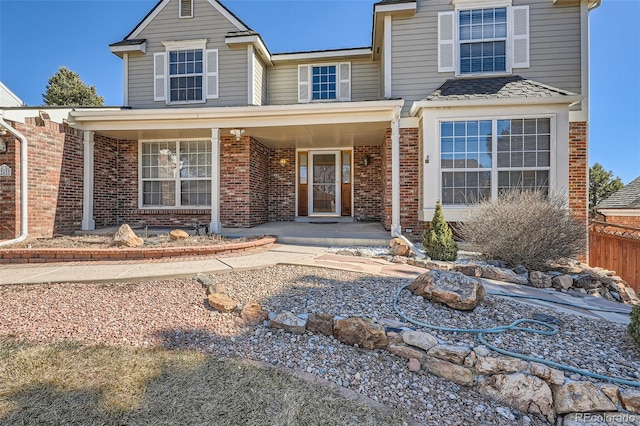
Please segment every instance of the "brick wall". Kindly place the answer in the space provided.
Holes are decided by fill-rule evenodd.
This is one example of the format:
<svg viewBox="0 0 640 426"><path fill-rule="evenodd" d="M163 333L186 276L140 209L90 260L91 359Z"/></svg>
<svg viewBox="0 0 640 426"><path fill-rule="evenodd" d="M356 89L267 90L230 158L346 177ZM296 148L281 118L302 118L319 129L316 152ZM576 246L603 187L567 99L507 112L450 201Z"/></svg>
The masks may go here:
<svg viewBox="0 0 640 426"><path fill-rule="evenodd" d="M587 122L569 122L569 207L574 217L583 222L586 230L588 225L588 160ZM585 253L578 259L585 261L589 249L585 246Z"/></svg>
<svg viewBox="0 0 640 426"><path fill-rule="evenodd" d="M250 214L248 226L254 226L265 223L269 220L269 183L270 153L269 149L255 139L251 138L250 147Z"/></svg>
<svg viewBox="0 0 640 426"><path fill-rule="evenodd" d="M96 228L114 225L119 223L118 216L118 205L117 200L119 189L118 172L118 153L119 141L102 135L94 134L94 214L95 224ZM129 182L137 187L137 177L135 182Z"/></svg>
<svg viewBox="0 0 640 426"><path fill-rule="evenodd" d="M372 221L380 221L382 217L382 201L383 197L382 186L383 167L382 150L382 146L356 146L353 151L354 159L353 181L354 211L354 216L357 220ZM364 166L362 160L365 156L369 156L370 162L369 166Z"/></svg>
<svg viewBox="0 0 640 426"><path fill-rule="evenodd" d="M268 210L268 221L293 221L295 218L296 201L295 194L296 152L295 148L271 148L269 151L269 177ZM279 163L283 158L287 163L283 166Z"/></svg>
<svg viewBox="0 0 640 426"><path fill-rule="evenodd" d="M32 237L48 237L54 234L69 233L80 228L82 216L83 146L81 132L68 126L39 119L28 119L26 123L14 123L15 128L28 139L28 194L29 200L28 217L29 225L28 234ZM13 189L10 184L6 189L14 191L14 212L8 214L13 225L13 234L7 229L6 236L15 236L19 231L19 175L19 142L10 137L9 143L13 152Z"/></svg>
<svg viewBox="0 0 640 426"><path fill-rule="evenodd" d="M420 166L419 153L419 128L400 128L400 221L403 233L407 227L413 229L412 235L406 235L410 238L418 238L427 223L418 221L419 195L419 170ZM383 171L383 225L390 230L392 221L392 166L391 162L392 152L391 129L387 129L382 149Z"/></svg>
<svg viewBox="0 0 640 426"><path fill-rule="evenodd" d="M640 228L640 216L605 216L605 222L625 226Z"/></svg>

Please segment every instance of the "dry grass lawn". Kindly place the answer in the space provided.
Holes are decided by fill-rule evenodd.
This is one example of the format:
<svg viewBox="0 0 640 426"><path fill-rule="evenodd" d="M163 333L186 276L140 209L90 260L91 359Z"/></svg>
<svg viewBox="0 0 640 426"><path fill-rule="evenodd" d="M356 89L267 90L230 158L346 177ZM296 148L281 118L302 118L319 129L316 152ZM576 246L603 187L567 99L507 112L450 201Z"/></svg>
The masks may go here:
<svg viewBox="0 0 640 426"><path fill-rule="evenodd" d="M0 338L0 425L104 425L347 425L399 425L404 423L404 416L399 413L382 412L361 403L343 398L331 390L295 377L279 370L261 368L234 361L217 360L194 351L169 351L161 348L141 349L101 345L95 346L65 343L38 345Z"/></svg>

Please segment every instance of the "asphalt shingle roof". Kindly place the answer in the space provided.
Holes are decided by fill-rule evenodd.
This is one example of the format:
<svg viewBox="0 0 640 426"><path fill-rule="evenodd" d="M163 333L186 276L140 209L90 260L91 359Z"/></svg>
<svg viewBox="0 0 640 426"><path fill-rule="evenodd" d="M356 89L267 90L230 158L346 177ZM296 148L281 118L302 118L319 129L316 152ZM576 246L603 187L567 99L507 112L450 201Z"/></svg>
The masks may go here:
<svg viewBox="0 0 640 426"><path fill-rule="evenodd" d="M519 76L506 76L502 77L470 78L461 78L448 80L439 88L425 98L426 101L443 101L466 100L528 98L532 98L566 96L573 96L577 94L553 87L531 80L525 79Z"/></svg>
<svg viewBox="0 0 640 426"><path fill-rule="evenodd" d="M596 206L597 209L629 209L640 208L640 176L622 188L605 199Z"/></svg>

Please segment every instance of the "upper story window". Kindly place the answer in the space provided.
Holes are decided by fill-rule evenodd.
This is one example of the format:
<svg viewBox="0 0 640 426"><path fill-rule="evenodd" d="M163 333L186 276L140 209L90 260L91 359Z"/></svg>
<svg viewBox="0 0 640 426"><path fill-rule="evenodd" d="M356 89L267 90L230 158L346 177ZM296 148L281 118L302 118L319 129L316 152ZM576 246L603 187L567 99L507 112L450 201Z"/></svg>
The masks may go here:
<svg viewBox="0 0 640 426"><path fill-rule="evenodd" d="M299 103L303 103L329 101L347 101L351 100L351 62L339 63L304 65L298 65L298 99Z"/></svg>
<svg viewBox="0 0 640 426"><path fill-rule="evenodd" d="M460 74L475 73L502 72L506 71L507 12L505 7L498 8L467 10L459 11L459 61Z"/></svg>
<svg viewBox="0 0 640 426"><path fill-rule="evenodd" d="M529 6L507 6L503 0L499 7L475 9L463 9L438 13L438 72L454 72L458 75L498 74L511 73L513 68L529 68Z"/></svg>
<svg viewBox="0 0 640 426"><path fill-rule="evenodd" d="M218 98L218 49L206 49L206 40L190 40L192 41L164 42L166 52L154 53L154 101L163 101L169 104L202 103L209 99Z"/></svg>
<svg viewBox="0 0 640 426"><path fill-rule="evenodd" d="M178 102L201 101L203 98L203 50L182 50L178 51L169 51L169 102Z"/></svg>
<svg viewBox="0 0 640 426"><path fill-rule="evenodd" d="M337 96L336 82L337 78L336 67L335 65L328 66L312 66L312 100L335 100Z"/></svg>
<svg viewBox="0 0 640 426"><path fill-rule="evenodd" d="M179 3L179 18L192 18L193 16L193 0L180 0Z"/></svg>

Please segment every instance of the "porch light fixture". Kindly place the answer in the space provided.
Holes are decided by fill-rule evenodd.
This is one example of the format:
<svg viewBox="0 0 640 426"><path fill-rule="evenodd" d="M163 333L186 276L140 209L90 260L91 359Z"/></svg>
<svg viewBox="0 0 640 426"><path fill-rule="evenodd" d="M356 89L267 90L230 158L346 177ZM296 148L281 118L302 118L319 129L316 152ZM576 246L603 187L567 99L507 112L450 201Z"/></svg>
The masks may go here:
<svg viewBox="0 0 640 426"><path fill-rule="evenodd" d="M283 158L279 160L279 163L282 168L285 168L287 166L288 162L288 160L284 158Z"/></svg>
<svg viewBox="0 0 640 426"><path fill-rule="evenodd" d="M236 141L240 141L241 137L244 135L245 131L244 129L231 129L230 132L231 135L235 136L236 140Z"/></svg>
<svg viewBox="0 0 640 426"><path fill-rule="evenodd" d="M362 160L362 164L365 166L369 166L371 162L371 157L369 155L365 155Z"/></svg>
<svg viewBox="0 0 640 426"><path fill-rule="evenodd" d="M0 140L0 153L6 153L7 151L7 145L5 141L4 140Z"/></svg>

